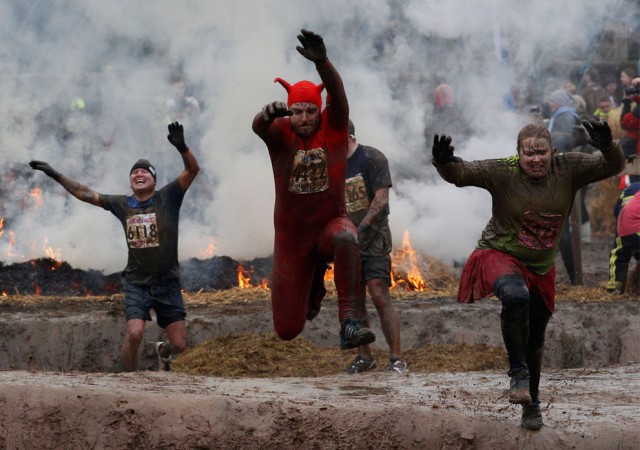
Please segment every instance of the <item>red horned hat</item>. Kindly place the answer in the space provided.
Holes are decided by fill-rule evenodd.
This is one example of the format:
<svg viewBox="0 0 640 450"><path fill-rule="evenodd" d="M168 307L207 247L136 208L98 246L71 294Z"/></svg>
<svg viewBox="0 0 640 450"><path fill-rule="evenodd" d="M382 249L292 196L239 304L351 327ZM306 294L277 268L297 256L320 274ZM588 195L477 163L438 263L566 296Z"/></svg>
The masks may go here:
<svg viewBox="0 0 640 450"><path fill-rule="evenodd" d="M288 93L288 97L287 106L289 107L295 103L303 102L315 104L320 110L322 107L322 100L321 93L324 88L324 84L322 83L316 85L310 81L303 80L292 85L281 78L277 78L273 81L280 83Z"/></svg>

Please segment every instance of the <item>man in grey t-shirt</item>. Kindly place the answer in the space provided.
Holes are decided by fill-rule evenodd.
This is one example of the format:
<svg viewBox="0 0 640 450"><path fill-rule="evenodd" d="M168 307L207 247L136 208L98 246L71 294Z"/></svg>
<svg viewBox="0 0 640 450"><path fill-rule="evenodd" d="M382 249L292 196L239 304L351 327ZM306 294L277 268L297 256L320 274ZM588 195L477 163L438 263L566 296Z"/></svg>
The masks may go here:
<svg viewBox="0 0 640 450"><path fill-rule="evenodd" d="M162 370L170 370L171 355L186 350L186 340L185 309L180 287L178 257L177 253L179 212L184 195L199 171L197 160L185 143L183 127L177 122L168 125L169 133L167 137L180 153L185 167L175 180L156 192L156 170L147 159L140 159L131 168L129 178L133 196L100 194L54 170L47 162L31 160L30 165L34 170L40 170L60 184L70 193L78 199L110 211L120 220L126 236L128 248L128 262L123 274L125 282L125 313L127 321L127 331L121 354L123 371L133 371L137 369L137 352L144 334L145 321L151 320L150 310L155 309L158 324L167 334L168 342L157 342L154 347Z"/></svg>

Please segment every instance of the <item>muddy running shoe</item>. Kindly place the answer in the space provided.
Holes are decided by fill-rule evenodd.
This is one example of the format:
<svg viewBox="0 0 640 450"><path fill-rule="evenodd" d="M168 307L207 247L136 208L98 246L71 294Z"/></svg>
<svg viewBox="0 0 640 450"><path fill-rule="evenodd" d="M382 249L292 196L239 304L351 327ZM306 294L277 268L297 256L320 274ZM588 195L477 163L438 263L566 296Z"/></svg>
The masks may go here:
<svg viewBox="0 0 640 450"><path fill-rule="evenodd" d="M353 362L346 368L346 372L351 374L360 373L371 370L377 368L377 364L375 359L365 359L359 356L357 356Z"/></svg>
<svg viewBox="0 0 640 450"><path fill-rule="evenodd" d="M394 359L396 360L390 360L388 367L387 365L387 370L393 372L399 373L402 374L408 372L408 368L406 362L399 359Z"/></svg>
<svg viewBox="0 0 640 450"><path fill-rule="evenodd" d="M524 374L517 374L511 377L509 393L509 402L513 404L518 404L529 405L532 401L529 388L529 377L528 373Z"/></svg>
<svg viewBox="0 0 640 450"><path fill-rule="evenodd" d="M170 349L167 343L163 342L154 342L154 351L157 357L158 361L158 371L171 371L171 365L172 355L169 353Z"/></svg>
<svg viewBox="0 0 640 450"><path fill-rule="evenodd" d="M374 333L369 329L362 325L362 320L350 319L346 319L341 323L340 340L340 346L341 350L345 350L354 348L374 342L376 338Z"/></svg>
<svg viewBox="0 0 640 450"><path fill-rule="evenodd" d="M526 429L531 430L539 430L542 428L543 424L542 416L539 404L533 404L531 405L523 404L523 409L522 413L521 426Z"/></svg>

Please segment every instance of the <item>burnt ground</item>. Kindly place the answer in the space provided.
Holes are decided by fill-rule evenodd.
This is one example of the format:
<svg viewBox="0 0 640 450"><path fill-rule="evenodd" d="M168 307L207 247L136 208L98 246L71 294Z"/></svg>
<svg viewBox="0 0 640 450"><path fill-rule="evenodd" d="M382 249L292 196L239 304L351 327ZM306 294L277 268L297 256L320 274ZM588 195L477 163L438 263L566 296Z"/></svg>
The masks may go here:
<svg viewBox="0 0 640 450"><path fill-rule="evenodd" d="M308 324L302 336L286 344L272 335L268 292L258 289L186 293L190 350L176 360L173 373L157 372L150 344L141 348L139 373L118 374L118 352L125 331L120 294L97 297L40 297L12 295L1 299L0 406L0 448L370 448L582 448L635 448L640 437L640 308L637 294L607 295L605 289L610 236L598 237L584 248L584 287L568 286L561 262L558 266L558 309L549 326L541 390L545 427L537 433L519 428L519 407L509 405L504 395L508 381L498 322L499 306L493 298L462 306L453 300L455 290L407 294L394 291L394 301L401 317L403 349L411 371L402 376L384 371L386 356L381 330L374 325L379 338L374 350L379 363L376 371L354 376L343 372L354 353L337 350L337 311L334 296L329 296L318 318ZM162 332L151 322L144 340L150 342L162 338Z"/></svg>

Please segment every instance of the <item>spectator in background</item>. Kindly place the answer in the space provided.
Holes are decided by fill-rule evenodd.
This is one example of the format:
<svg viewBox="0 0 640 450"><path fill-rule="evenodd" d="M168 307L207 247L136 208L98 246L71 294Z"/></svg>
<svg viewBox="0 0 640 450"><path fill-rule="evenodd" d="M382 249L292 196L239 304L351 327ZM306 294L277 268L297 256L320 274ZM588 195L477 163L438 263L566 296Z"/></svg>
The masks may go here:
<svg viewBox="0 0 640 450"><path fill-rule="evenodd" d="M572 95L573 105L576 111L580 118L585 119L590 118L586 110L587 107L586 102L580 95L576 94L576 87L574 83L568 80L563 85L564 89Z"/></svg>
<svg viewBox="0 0 640 450"><path fill-rule="evenodd" d="M548 96L547 102L551 112L551 116L547 127L551 135L553 144L556 149L565 152L571 151L577 146L576 133L576 127L580 125L579 116L573 104L573 99L569 92L564 89L557 89Z"/></svg>
<svg viewBox="0 0 640 450"><path fill-rule="evenodd" d="M599 99L598 106L593 115L596 120L607 121L613 109L613 103L610 97L604 96Z"/></svg>
<svg viewBox="0 0 640 450"><path fill-rule="evenodd" d="M593 67L589 67L584 71L582 79L582 88L579 93L584 99L586 103L586 111L589 115L593 115L597 107L599 99L603 96L607 96L607 92L601 85L599 72Z"/></svg>
<svg viewBox="0 0 640 450"><path fill-rule="evenodd" d="M607 93L607 95L611 102L613 108L617 107L621 100L622 96L620 93L617 80L613 77L610 77L605 81L604 88Z"/></svg>
<svg viewBox="0 0 640 450"><path fill-rule="evenodd" d="M189 120L191 119L201 112L201 108L200 104L196 98L186 94L186 84L183 78L176 74L171 74L170 80L172 95L166 102L166 106L170 122L179 121L185 124L189 124Z"/></svg>
<svg viewBox="0 0 640 450"><path fill-rule="evenodd" d="M425 117L425 122L424 135L426 142L430 142L437 130L446 130L453 138L466 140L471 134L471 128L468 121L464 119L464 114L455 98L453 89L447 83L441 83L435 89L433 95L433 108L431 112L427 111Z"/></svg>
<svg viewBox="0 0 640 450"><path fill-rule="evenodd" d="M614 215L616 218L616 233L613 247L610 253L609 264L609 280L607 286L608 293L617 293L621 294L625 292L628 270L631 258L635 257L636 261L640 261L640 182L636 182L628 185L622 192L614 208Z"/></svg>
<svg viewBox="0 0 640 450"><path fill-rule="evenodd" d="M621 113L621 126L626 132L626 137L623 141L623 151L628 158L640 156L640 77L635 77L625 88L625 96L623 100L623 107Z"/></svg>
<svg viewBox="0 0 640 450"><path fill-rule="evenodd" d="M634 78L636 78L636 71L632 68L630 67L626 67L621 70L620 77L620 81L622 88L622 94L623 98L625 95L624 90L625 92L625 88L629 86Z"/></svg>
<svg viewBox="0 0 640 450"><path fill-rule="evenodd" d="M577 144L575 136L575 129L579 124L579 117L573 105L573 100L571 95L564 89L557 89L550 94L547 103L552 114L547 127L550 133L552 145L559 153L572 152ZM577 283L577 277L572 245L572 230L569 221L566 221L561 231L559 246L560 253L571 284L574 285Z"/></svg>

